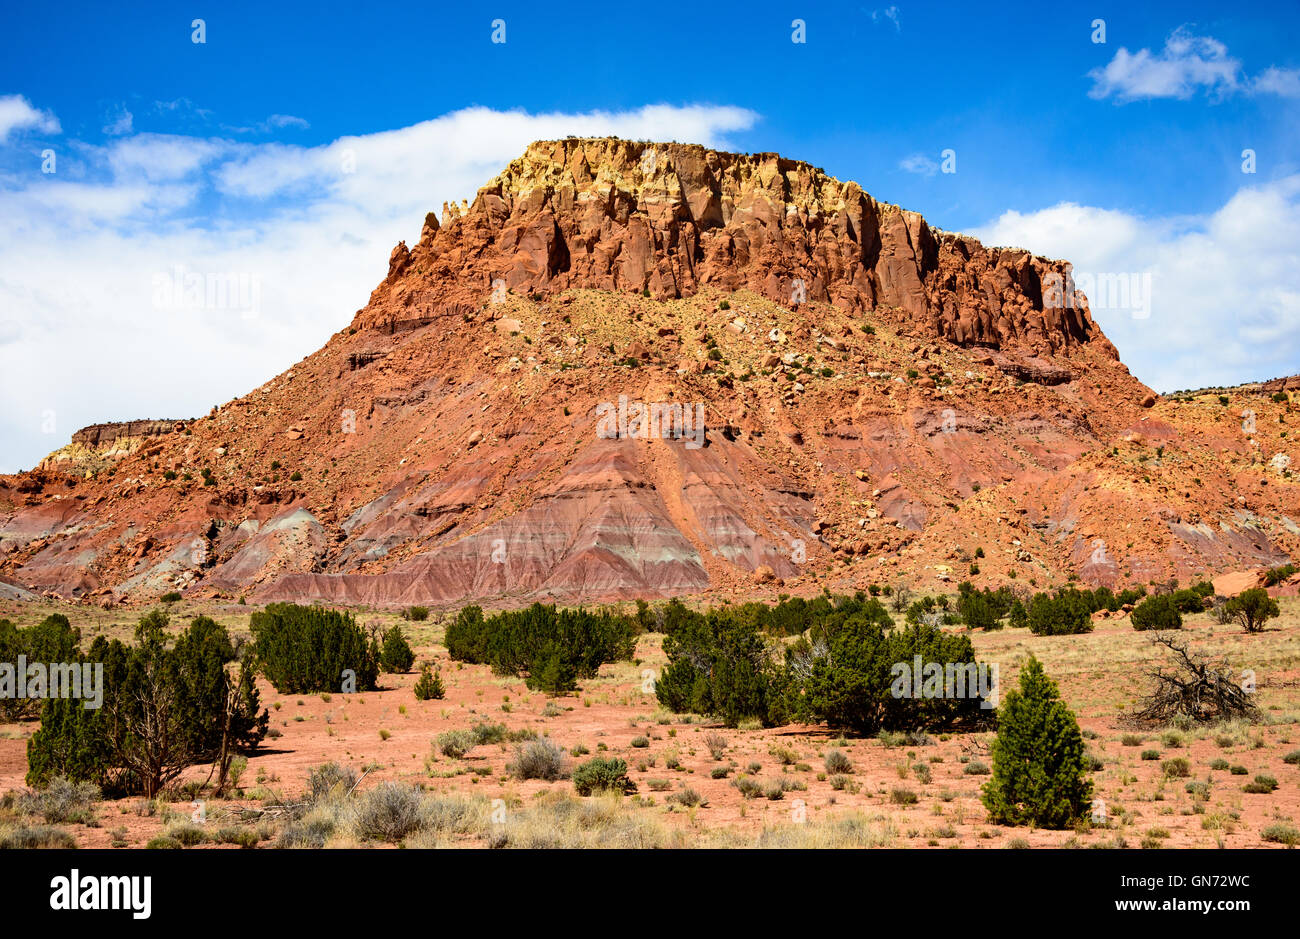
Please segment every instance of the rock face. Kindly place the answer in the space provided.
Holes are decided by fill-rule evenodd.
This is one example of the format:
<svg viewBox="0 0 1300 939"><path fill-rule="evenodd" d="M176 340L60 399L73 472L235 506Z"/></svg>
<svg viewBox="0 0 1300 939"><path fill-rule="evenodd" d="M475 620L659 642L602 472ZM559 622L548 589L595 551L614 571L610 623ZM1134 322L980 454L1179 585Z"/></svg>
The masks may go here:
<svg viewBox="0 0 1300 939"><path fill-rule="evenodd" d="M1251 393L1255 432L1243 434L1236 404L1158 398L1129 374L1077 295L1060 302L1069 265L943 232L807 165L768 154L736 155L685 145L573 139L534 144L474 198L427 217L418 244L393 248L385 277L351 325L290 370L193 422L138 422L89 428L31 473L0 479L0 580L7 589L105 602L150 602L165 592L382 605L580 601L703 593L744 596L908 581L931 589L970 576L980 585L1058 583L1074 572L1090 582L1116 584L1274 566L1300 551L1297 483L1285 471L1287 402Z"/></svg>
<svg viewBox="0 0 1300 939"><path fill-rule="evenodd" d="M468 209L445 209L441 225L431 221L414 251L399 244L390 259L389 288L412 266L427 270L426 286L403 291L386 305L381 287L361 325L390 325L411 320L410 309L476 304L496 281L517 292L551 293L575 286L615 291L646 291L657 300L690 296L706 285L725 291L748 289L778 303L827 302L848 311L893 307L923 334L964 345L1015 346L1047 355L1085 342L1114 359L1118 356L1090 318L1085 297L1070 288L1069 265L1013 249L987 249L975 240L931 228L920 215L874 199L853 182L843 183L808 164L769 153L746 155L716 152L699 146L574 138L536 143L482 189Z"/></svg>
<svg viewBox="0 0 1300 939"><path fill-rule="evenodd" d="M140 420L127 422L107 423L91 425L74 432L71 442L87 447L96 447L113 442L122 438L138 438L158 436L163 434L183 431L187 422L180 420Z"/></svg>

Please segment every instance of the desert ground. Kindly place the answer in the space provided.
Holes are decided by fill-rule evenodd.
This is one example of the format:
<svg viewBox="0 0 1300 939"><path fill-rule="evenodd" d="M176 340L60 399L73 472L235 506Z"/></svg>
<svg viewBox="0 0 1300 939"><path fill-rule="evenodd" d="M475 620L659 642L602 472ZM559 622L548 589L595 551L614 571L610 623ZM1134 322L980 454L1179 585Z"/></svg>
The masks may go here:
<svg viewBox="0 0 1300 939"><path fill-rule="evenodd" d="M0 830L10 833L28 826L54 827L81 847L353 846L388 843L364 836L352 822L353 804L388 781L422 788L420 822L400 842L412 847L557 846L766 846L1252 848L1294 843L1300 800L1300 599L1288 596L1264 633L1248 634L1205 613L1186 617L1182 634L1195 652L1255 672L1259 723L1135 729L1123 721L1149 684L1146 675L1165 655L1124 616L1100 620L1091 634L1040 637L1012 628L969 634L979 660L999 663L1002 695L1015 686L1018 668L1031 654L1038 657L1077 716L1095 763L1094 797L1105 805L1105 818L1064 832L990 825L979 797L989 771L992 733L892 734L842 740L852 772L829 773L824 759L841 734L819 726L730 729L696 716L662 712L649 682L665 664L660 633L640 635L634 661L606 665L574 695L549 697L481 666L452 662L441 640L448 612L407 623L395 612L356 611L359 624L386 628L400 622L417 655L416 671L380 677L381 690L359 694L281 695L259 678L272 729L239 778L234 798L212 800L194 788L208 777L208 767L191 767L182 784L158 800L101 800L52 826L23 798L27 743L38 721L0 727ZM617 756L627 761L636 794L580 798L569 779L518 781L509 770L516 743L482 743L457 760L438 752L439 733L498 723L517 737L529 730L564 747L571 765L592 755ZM0 605L0 616L26 626L57 610L81 628L83 648L98 634L128 638L139 612L53 603ZM238 635L247 635L251 607L183 601L169 607L173 629L203 612ZM356 772L356 790L315 801L306 796L311 768L332 762ZM411 691L423 661L440 669L446 698L419 702ZM1272 775L1280 785L1267 794L1243 791L1256 774ZM742 795L737 778L757 781Z"/></svg>

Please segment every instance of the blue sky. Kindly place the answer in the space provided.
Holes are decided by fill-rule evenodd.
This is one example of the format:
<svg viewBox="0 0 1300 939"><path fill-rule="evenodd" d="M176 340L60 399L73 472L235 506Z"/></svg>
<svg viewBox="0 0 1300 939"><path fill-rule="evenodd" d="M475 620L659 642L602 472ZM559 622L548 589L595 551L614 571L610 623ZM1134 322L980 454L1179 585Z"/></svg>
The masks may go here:
<svg viewBox="0 0 1300 939"><path fill-rule="evenodd" d="M1154 274L1148 303L1103 304L1094 313L1139 378L1162 390L1300 371L1300 52L1300 5L1162 4L776 3L606 6L598 14L550 5L225 4L203 11L192 4L6 6L0 20L0 374L0 471L30 465L84 422L146 416L188 416L250 389L314 349L363 305L398 237L415 238L424 211L472 193L533 136L599 132L687 140L803 158L943 227L1072 259L1081 273ZM157 277L177 270L247 273L259 286L258 310L158 310ZM174 354L178 347L212 360L202 374ZM349 152L361 158L358 172L344 179L334 169ZM152 356L148 370L130 367L132 349ZM194 17L204 17L205 43L192 42ZM505 43L491 42L495 19L505 20ZM56 154L57 171L40 173L46 150ZM806 43L791 42L795 19L804 21ZM945 149L954 152L956 173L942 172ZM1254 173L1242 172L1246 149L1254 151Z"/></svg>

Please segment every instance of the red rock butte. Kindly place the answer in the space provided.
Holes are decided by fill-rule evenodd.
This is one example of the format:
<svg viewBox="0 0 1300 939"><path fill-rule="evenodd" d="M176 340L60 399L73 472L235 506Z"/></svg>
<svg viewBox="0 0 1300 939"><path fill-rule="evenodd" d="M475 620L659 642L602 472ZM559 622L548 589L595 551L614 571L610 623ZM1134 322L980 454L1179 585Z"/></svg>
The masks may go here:
<svg viewBox="0 0 1300 939"><path fill-rule="evenodd" d="M1128 372L1070 284L1068 264L931 228L925 220L804 163L769 154L730 154L690 145L575 138L534 143L472 200L428 215L418 244L393 249L387 275L349 327L291 369L201 419L95 425L29 473L0 478L0 588L100 602L147 602L166 592L379 605L581 601L697 593L750 595L907 581L931 590L959 580L1048 586L1072 576L1112 584L1281 564L1300 547L1295 482L1267 460L1288 444L1276 428L1291 402L1250 388L1255 434L1218 401L1160 399ZM704 430L682 424L702 412Z"/></svg>

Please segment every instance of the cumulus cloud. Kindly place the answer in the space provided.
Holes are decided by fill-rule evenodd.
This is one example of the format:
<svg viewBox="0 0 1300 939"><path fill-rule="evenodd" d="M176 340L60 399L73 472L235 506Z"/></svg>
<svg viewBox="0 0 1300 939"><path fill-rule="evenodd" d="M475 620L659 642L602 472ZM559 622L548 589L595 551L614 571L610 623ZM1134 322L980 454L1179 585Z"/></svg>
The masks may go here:
<svg viewBox="0 0 1300 939"><path fill-rule="evenodd" d="M1271 66L1254 79L1251 86L1253 92L1259 94L1271 94L1288 98L1300 98L1300 69L1285 69Z"/></svg>
<svg viewBox="0 0 1300 939"><path fill-rule="evenodd" d="M1088 294L1093 315L1135 375L1159 391L1238 383L1295 373L1300 367L1300 174L1269 183L1242 188L1217 211L1196 217L1146 218L1120 211L1064 203L1031 213L1010 212L971 232L988 244L1017 246L1073 262L1075 279ZM1130 284L1133 292L1127 299L1114 288ZM1140 297L1144 283L1149 284L1149 297Z"/></svg>
<svg viewBox="0 0 1300 939"><path fill-rule="evenodd" d="M1197 36L1181 26L1168 37L1162 50L1157 52L1144 48L1134 53L1122 46L1109 63L1088 73L1094 82L1088 96L1098 99L1112 98L1121 103L1139 100L1163 98L1188 99L1201 91L1218 98L1239 92L1300 98L1300 70L1271 67L1252 79L1244 75L1242 63L1230 55L1225 44L1211 36Z"/></svg>
<svg viewBox="0 0 1300 939"><path fill-rule="evenodd" d="M0 473L29 467L87 423L147 417L188 417L251 390L311 352L347 323L385 273L389 251L397 241L418 239L425 213L472 194L534 140L575 135L615 135L629 139L683 140L726 148L729 134L752 127L757 115L742 108L700 105L549 114L471 108L399 129L306 147L204 136L128 133L99 145L69 141L52 176L0 147L0 400ZM196 282L210 289L191 300L182 285ZM0 128L7 112L0 98Z"/></svg>
<svg viewBox="0 0 1300 939"><path fill-rule="evenodd" d="M5 143L11 134L22 131L33 130L46 134L58 134L61 130L58 120L52 113L36 109L26 98L20 95L0 96L0 144Z"/></svg>

